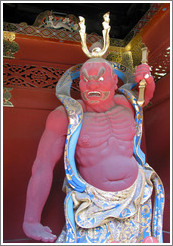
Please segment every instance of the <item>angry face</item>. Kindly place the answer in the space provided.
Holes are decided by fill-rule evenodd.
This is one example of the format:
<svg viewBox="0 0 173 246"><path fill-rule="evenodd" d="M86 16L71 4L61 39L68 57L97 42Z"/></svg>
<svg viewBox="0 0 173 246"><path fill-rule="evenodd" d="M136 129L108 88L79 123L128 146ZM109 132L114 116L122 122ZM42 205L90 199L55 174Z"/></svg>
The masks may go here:
<svg viewBox="0 0 173 246"><path fill-rule="evenodd" d="M97 104L95 105L109 103L113 98L116 88L117 90L117 85L118 79L116 75L115 75L111 66L106 60L102 59L94 58L96 59L91 59L85 63L84 64L81 69L80 76L80 85L79 83L82 98L85 103L88 104L92 105Z"/></svg>

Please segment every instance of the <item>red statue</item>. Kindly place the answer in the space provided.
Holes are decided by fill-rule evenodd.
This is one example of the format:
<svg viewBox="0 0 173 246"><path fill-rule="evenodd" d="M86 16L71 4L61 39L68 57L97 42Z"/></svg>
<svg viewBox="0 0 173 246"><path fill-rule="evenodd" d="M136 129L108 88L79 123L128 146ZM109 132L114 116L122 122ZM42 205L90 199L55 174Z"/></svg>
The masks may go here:
<svg viewBox="0 0 173 246"><path fill-rule="evenodd" d="M138 166L136 161L133 156L133 138L136 132L135 128L134 111L131 105L123 95L114 95L117 86L118 78L113 72L112 68L106 60L101 59L94 61L92 58L82 65L80 80L80 87L82 100L80 102L83 108L84 114L84 120L76 150L76 159L78 164L78 168L81 175L87 182L96 187L105 191L120 191L127 188L133 184L137 177L138 173ZM23 226L24 231L28 237L46 242L51 242L55 241L56 237L47 226L42 226L40 222L43 208L49 194L51 187L54 166L60 158L62 156L67 132L68 122L68 118L64 108L61 106L49 114L46 124L46 127L39 144L37 155L33 166L31 179L28 186L26 208ZM145 78L147 83L145 94L146 105L153 95L155 84L148 65L141 65L136 68L135 81L138 83Z"/></svg>

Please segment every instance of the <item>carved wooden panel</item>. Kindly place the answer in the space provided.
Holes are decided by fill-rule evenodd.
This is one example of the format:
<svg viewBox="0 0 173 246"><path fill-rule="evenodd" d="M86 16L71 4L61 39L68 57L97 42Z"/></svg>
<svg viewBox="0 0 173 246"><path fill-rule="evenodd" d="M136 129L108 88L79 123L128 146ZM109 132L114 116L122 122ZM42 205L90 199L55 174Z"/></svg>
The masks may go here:
<svg viewBox="0 0 173 246"><path fill-rule="evenodd" d="M20 63L15 61L14 60L12 64L9 60L5 60L7 61L4 61L3 72L4 77L3 78L3 82L4 86L17 87L22 87L27 88L25 87L42 88L55 88L56 84L65 71L68 67L68 66L57 64L59 65L51 65L53 64L46 65L42 65L34 62L30 62L28 61L24 62L20 61Z"/></svg>

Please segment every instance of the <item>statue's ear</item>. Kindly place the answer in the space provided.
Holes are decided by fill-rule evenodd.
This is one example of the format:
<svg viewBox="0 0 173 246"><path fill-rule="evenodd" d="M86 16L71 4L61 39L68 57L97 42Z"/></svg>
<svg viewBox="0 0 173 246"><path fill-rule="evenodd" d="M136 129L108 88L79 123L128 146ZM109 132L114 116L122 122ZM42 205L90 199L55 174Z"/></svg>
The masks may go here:
<svg viewBox="0 0 173 246"><path fill-rule="evenodd" d="M114 79L115 89L117 89L118 79L118 77L115 73L113 76Z"/></svg>

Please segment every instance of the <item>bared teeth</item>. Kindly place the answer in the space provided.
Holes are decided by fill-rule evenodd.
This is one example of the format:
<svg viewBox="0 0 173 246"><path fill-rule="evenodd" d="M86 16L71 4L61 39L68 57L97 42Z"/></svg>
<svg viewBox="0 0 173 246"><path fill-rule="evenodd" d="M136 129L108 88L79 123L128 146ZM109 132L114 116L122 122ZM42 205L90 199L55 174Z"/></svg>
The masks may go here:
<svg viewBox="0 0 173 246"><path fill-rule="evenodd" d="M93 92L89 92L88 95L90 97L95 96L96 97L100 97L101 95L101 93L97 91L91 91Z"/></svg>

